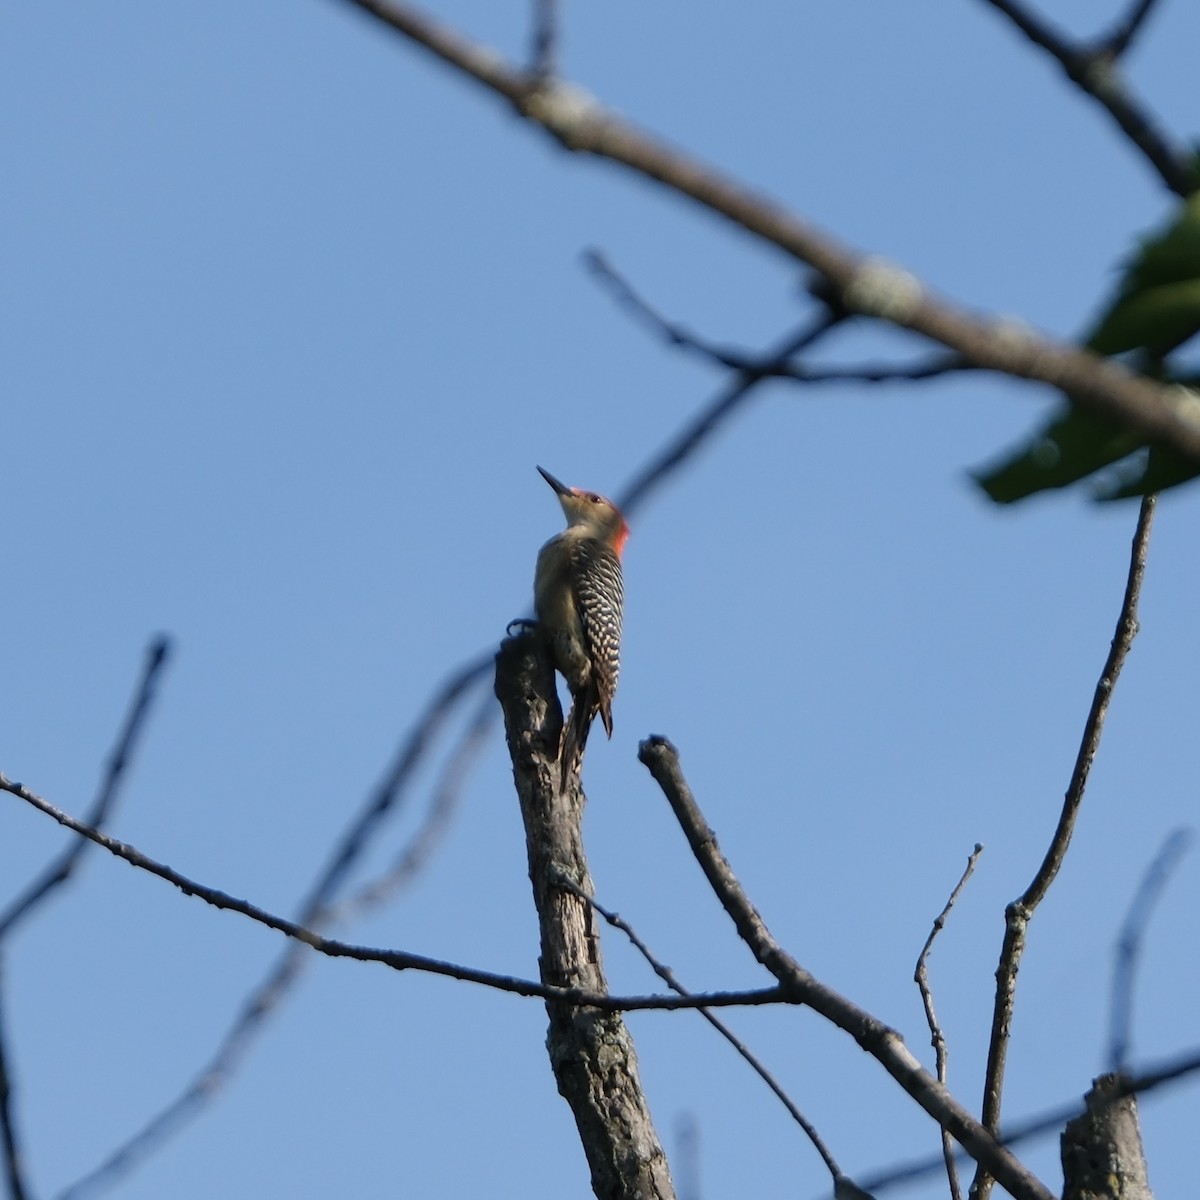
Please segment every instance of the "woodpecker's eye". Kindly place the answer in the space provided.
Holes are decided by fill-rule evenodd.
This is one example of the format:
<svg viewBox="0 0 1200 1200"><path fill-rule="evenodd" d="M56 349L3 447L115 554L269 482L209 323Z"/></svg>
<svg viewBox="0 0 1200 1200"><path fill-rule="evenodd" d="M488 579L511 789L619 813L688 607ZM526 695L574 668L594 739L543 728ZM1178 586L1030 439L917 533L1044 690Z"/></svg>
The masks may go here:
<svg viewBox="0 0 1200 1200"><path fill-rule="evenodd" d="M591 503L596 504L603 502L603 498L597 494L593 493L588 495L588 499Z"/></svg>

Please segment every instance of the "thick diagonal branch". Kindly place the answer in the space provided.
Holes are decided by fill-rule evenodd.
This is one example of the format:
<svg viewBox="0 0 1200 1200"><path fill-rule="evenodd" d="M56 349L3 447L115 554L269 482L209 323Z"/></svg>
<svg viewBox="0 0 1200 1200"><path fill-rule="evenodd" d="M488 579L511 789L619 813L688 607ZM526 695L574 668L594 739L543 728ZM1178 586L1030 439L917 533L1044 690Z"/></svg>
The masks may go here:
<svg viewBox="0 0 1200 1200"><path fill-rule="evenodd" d="M638 754L664 793L706 878L752 954L792 996L852 1036L943 1129L948 1130L977 1162L987 1162L988 1169L1017 1200L1052 1200L1052 1193L1015 1156L998 1142L909 1051L899 1033L814 977L779 945L750 901L716 843L716 837L702 815L683 776L675 747L664 738L655 737L642 742Z"/></svg>
<svg viewBox="0 0 1200 1200"><path fill-rule="evenodd" d="M584 798L576 783L561 794L555 763L561 719L553 672L534 635L505 640L497 657L496 692L504 712L506 731L526 834L529 868L541 933L540 971L543 983L601 993L607 991L593 909L581 896L594 890L582 844L581 823ZM620 1015L559 1001L548 1001L548 1050L560 1093L570 1104L591 1170L593 1193L603 1200L673 1200L675 1194L666 1160L642 1090L632 1040Z"/></svg>
<svg viewBox="0 0 1200 1200"><path fill-rule="evenodd" d="M783 205L618 115L576 86L515 67L500 54L401 0L348 0L355 7L377 19L454 70L511 104L522 117L543 129L565 149L605 159L694 202L815 270L828 286L824 290L848 312L859 313L914 331L954 352L976 367L1047 384L1070 395L1076 404L1114 420L1146 440L1200 460L1200 429L1167 387L1134 375L1118 364L997 319L978 316L939 297L906 271L848 248Z"/></svg>

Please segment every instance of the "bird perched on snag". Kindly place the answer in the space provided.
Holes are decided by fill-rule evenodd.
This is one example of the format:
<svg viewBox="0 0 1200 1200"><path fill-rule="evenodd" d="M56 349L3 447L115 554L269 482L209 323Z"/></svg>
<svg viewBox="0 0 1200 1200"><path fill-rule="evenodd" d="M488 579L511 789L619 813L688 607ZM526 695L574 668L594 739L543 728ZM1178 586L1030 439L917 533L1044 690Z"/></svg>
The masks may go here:
<svg viewBox="0 0 1200 1200"><path fill-rule="evenodd" d="M536 617L556 669L565 677L572 696L571 711L564 723L558 754L564 788L570 775L579 769L592 720L598 712L609 738L613 735L612 704L618 680L623 610L623 585L621 555L630 532L618 507L600 494L566 486L539 465L538 471L557 494L567 521L567 529L548 541L538 553L534 587Z"/></svg>

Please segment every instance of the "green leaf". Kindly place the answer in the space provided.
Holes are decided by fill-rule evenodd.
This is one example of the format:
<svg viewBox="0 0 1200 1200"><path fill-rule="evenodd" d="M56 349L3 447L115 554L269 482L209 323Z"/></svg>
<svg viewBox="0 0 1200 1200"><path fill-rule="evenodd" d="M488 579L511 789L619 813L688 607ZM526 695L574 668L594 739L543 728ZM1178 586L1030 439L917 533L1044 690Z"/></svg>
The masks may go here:
<svg viewBox="0 0 1200 1200"><path fill-rule="evenodd" d="M1170 488L1200 475L1200 462L1148 444L1110 419L1079 408L1069 401L1028 443L975 475L981 487L996 503L1010 503L1044 490L1060 488L1104 472L1096 481L1097 499L1118 499ZM1200 196L1198 192L1182 204L1166 227L1141 239L1139 248L1129 262L1116 295L1084 343L1095 352L1106 356L1133 352L1147 376L1170 379L1165 357L1200 332ZM1176 382L1193 385L1196 380L1183 379Z"/></svg>
<svg viewBox="0 0 1200 1200"><path fill-rule="evenodd" d="M1128 264L1119 292L1084 344L1096 352L1107 355L1142 349L1150 358L1161 358L1200 331L1200 194L1190 197L1163 232L1141 239L1141 247Z"/></svg>
<svg viewBox="0 0 1200 1200"><path fill-rule="evenodd" d="M1110 420L1079 408L1067 406L1019 450L1004 457L998 464L975 474L976 480L994 502L1010 503L1041 491L1063 487L1076 482L1128 456L1138 449L1139 442L1136 436L1123 431Z"/></svg>

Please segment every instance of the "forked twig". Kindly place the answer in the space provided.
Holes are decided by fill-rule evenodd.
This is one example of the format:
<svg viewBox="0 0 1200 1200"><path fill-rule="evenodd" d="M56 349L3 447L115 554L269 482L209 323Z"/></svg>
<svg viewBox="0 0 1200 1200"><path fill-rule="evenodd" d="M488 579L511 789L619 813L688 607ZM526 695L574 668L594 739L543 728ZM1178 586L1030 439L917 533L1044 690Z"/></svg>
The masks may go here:
<svg viewBox="0 0 1200 1200"><path fill-rule="evenodd" d="M1052 1193L1030 1170L998 1142L934 1076L925 1070L904 1044L898 1032L818 980L777 944L716 844L715 835L703 817L682 774L677 751L665 738L655 737L640 743L639 756L663 791L708 882L756 960L770 972L793 999L808 1006L847 1033L890 1074L900 1087L940 1125L948 1129L978 1162L984 1162L1016 1200L1052 1200Z"/></svg>
<svg viewBox="0 0 1200 1200"><path fill-rule="evenodd" d="M61 1193L59 1200L73 1200L119 1180L204 1110L230 1079L270 1017L296 983L308 960L305 945L296 942L287 946L257 985L247 994L213 1052L184 1088L98 1164ZM416 724L408 732L391 766L338 842L300 906L297 926L320 928L330 921L329 908L340 886L362 856L384 819L395 811L415 773L464 696L485 677L491 655L475 658L450 674L437 689Z"/></svg>
<svg viewBox="0 0 1200 1200"><path fill-rule="evenodd" d="M928 973L928 960L934 941L945 925L946 920L974 870L977 861L983 850L982 844L977 843L969 857L964 871L934 923L918 958L913 978L918 986L930 1031L932 1045L935 1051L936 1076L941 1084L947 1084L947 1048L945 1038L936 1014ZM961 1189L957 1169L953 1140L950 1134L943 1128L941 1132L944 1156L952 1200L961 1200Z"/></svg>
<svg viewBox="0 0 1200 1200"><path fill-rule="evenodd" d="M109 818L118 798L120 787L153 703L157 682L168 657L170 646L168 639L160 636L153 641L148 649L140 679L111 753L96 797L88 812L87 821L90 826L101 827ZM0 952L0 1145L3 1149L9 1194L15 1200L21 1200L29 1194L24 1178L23 1152L17 1130L13 1099L12 1069L3 1014L3 956ZM23 919L32 914L45 899L69 880L89 845L86 839L76 836L57 858L11 903L0 917L0 942Z"/></svg>
<svg viewBox="0 0 1200 1200"><path fill-rule="evenodd" d="M1168 188L1181 197L1186 197L1195 185L1190 156L1160 128L1146 108L1131 95L1122 77L1116 60L1132 39L1148 14L1150 4L1136 4L1129 20L1095 48L1071 42L1018 0L985 0L1001 13L1031 42L1045 51L1056 60L1072 83L1104 108L1129 140L1142 153Z"/></svg>
<svg viewBox="0 0 1200 1200"><path fill-rule="evenodd" d="M495 710L491 696L485 696L456 746L449 756L443 769L425 818L389 869L354 892L344 901L330 907L326 917L331 922L351 919L381 903L416 878L446 834L457 811L468 776L484 746L495 721Z"/></svg>
<svg viewBox="0 0 1200 1200"><path fill-rule="evenodd" d="M1128 51L1133 41L1143 28L1155 5L1156 0L1134 0L1124 18L1117 23L1108 35L1100 40L1096 48L1097 53L1103 53L1114 59L1121 57Z"/></svg>
<svg viewBox="0 0 1200 1200"><path fill-rule="evenodd" d="M728 1026L706 1008L701 1007L696 1010L734 1049L760 1078L780 1101L811 1142L835 1181L842 1175L839 1166L813 1124L805 1116L768 1069ZM628 922L570 881L563 879L561 883L588 904L609 924L622 932L658 976L668 987L681 996L693 995L679 981L672 970L657 958Z"/></svg>
<svg viewBox="0 0 1200 1200"><path fill-rule="evenodd" d="M1144 1067L1125 1078L1117 1094L1142 1096L1200 1073L1200 1048L1194 1047L1169 1059ZM1066 1123L1084 1111L1084 1104L1076 1098L1070 1101L1004 1126L1000 1143L1009 1147L1050 1135L1060 1136ZM937 1154L890 1166L865 1177L864 1186L875 1193L899 1185L912 1183L944 1170L944 1156ZM968 1159L962 1150L955 1153L960 1164Z"/></svg>
<svg viewBox="0 0 1200 1200"><path fill-rule="evenodd" d="M1006 907L1006 927L996 975L997 983L985 1080L982 1113L983 1124L995 1134L999 1128L1002 1095L1019 966L1024 951L1029 920L1057 876L1071 840L1093 761L1097 752L1111 696L1138 629L1137 613L1156 499L1152 494L1143 498L1132 543L1126 586L1114 636L1096 687L1055 832L1038 871L1024 893ZM984 1164L979 1164L970 1191L972 1200L987 1200L992 1181Z"/></svg>
<svg viewBox="0 0 1200 1200"><path fill-rule="evenodd" d="M816 342L844 319L844 315L824 310L765 354L759 364L740 371L729 385L721 390L709 405L639 471L621 494L618 504L626 513L638 506L650 491L686 462L715 431L742 406L757 385L769 377L775 367Z"/></svg>
<svg viewBox="0 0 1200 1200"><path fill-rule="evenodd" d="M120 786L153 703L157 682L169 656L170 644L166 637L157 637L147 649L143 671L114 746L109 756L101 785L91 807L84 816L85 823L94 828L102 828L110 815L118 797ZM0 914L0 941L22 919L32 911L44 897L69 879L88 847L86 839L72 838L63 853Z"/></svg>
<svg viewBox="0 0 1200 1200"><path fill-rule="evenodd" d="M616 302L652 333L673 347L682 349L714 365L766 379L778 378L809 384L842 382L873 383L926 381L949 374L976 370L958 354L935 354L917 362L902 364L872 364L813 367L792 358L786 359L723 347L693 333L684 326L668 318L643 297L600 251L593 249L584 253L585 265L610 291Z"/></svg>

